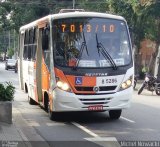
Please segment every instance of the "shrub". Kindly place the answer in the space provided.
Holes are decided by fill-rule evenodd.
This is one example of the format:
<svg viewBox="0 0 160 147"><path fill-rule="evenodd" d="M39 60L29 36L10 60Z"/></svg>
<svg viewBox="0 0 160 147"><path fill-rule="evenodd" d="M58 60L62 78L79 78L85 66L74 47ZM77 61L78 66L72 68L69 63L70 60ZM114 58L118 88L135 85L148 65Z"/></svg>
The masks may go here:
<svg viewBox="0 0 160 147"><path fill-rule="evenodd" d="M12 59L13 54L14 56L14 51L11 47L10 49L8 49L7 53L10 59L11 57Z"/></svg>
<svg viewBox="0 0 160 147"><path fill-rule="evenodd" d="M11 82L7 82L4 84L0 83L0 101L12 101L14 98L15 88L12 84Z"/></svg>

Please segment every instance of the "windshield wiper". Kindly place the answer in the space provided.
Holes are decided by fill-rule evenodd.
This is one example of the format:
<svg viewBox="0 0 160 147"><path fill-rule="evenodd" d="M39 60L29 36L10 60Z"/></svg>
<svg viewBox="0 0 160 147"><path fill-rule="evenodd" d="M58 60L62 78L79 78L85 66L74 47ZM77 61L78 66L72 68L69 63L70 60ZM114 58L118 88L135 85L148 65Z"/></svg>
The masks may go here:
<svg viewBox="0 0 160 147"><path fill-rule="evenodd" d="M96 36L97 47L99 55L100 55L100 52L102 54L105 59L109 61L109 62L112 66L114 70L117 70L117 66L113 59L112 58L102 44L102 43L99 42L98 39L97 33Z"/></svg>
<svg viewBox="0 0 160 147"><path fill-rule="evenodd" d="M79 64L79 62L82 56L83 50L84 52L84 47L88 56L89 56L88 50L85 37L84 32L83 33L83 40L84 40L81 45L80 50L78 57L78 59L76 63L76 64L77 65L72 68L76 70Z"/></svg>

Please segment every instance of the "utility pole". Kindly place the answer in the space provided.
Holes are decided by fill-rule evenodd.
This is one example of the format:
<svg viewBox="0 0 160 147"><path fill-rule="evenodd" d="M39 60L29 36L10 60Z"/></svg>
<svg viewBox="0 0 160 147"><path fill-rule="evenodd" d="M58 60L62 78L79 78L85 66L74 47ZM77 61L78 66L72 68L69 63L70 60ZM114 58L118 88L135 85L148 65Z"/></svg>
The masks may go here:
<svg viewBox="0 0 160 147"><path fill-rule="evenodd" d="M73 0L73 9L75 9L75 0Z"/></svg>

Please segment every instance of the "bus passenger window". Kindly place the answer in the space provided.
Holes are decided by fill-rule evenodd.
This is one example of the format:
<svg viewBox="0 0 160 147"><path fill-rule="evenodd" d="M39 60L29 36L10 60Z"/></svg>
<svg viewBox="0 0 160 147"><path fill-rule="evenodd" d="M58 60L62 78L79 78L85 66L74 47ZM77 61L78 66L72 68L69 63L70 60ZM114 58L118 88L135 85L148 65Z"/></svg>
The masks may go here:
<svg viewBox="0 0 160 147"><path fill-rule="evenodd" d="M27 60L28 56L28 48L29 38L29 34L27 29L25 32L24 44L23 55L23 59L26 60Z"/></svg>
<svg viewBox="0 0 160 147"><path fill-rule="evenodd" d="M26 30L25 35L24 41L24 45L28 44L29 43L28 40L29 42L28 30Z"/></svg>
<svg viewBox="0 0 160 147"><path fill-rule="evenodd" d="M28 56L28 46L24 46L23 57L24 60L26 60Z"/></svg>
<svg viewBox="0 0 160 147"><path fill-rule="evenodd" d="M48 70L50 70L50 55L49 44L50 30L48 25L47 27L42 29L42 45L43 55L45 63L47 66Z"/></svg>
<svg viewBox="0 0 160 147"><path fill-rule="evenodd" d="M44 50L48 50L49 48L49 33L50 35L49 27L47 27L43 29L42 32L42 49Z"/></svg>
<svg viewBox="0 0 160 147"><path fill-rule="evenodd" d="M34 46L33 44L32 49L31 55L32 57L31 56L32 60L35 60L36 58L36 50L37 46L35 44Z"/></svg>
<svg viewBox="0 0 160 147"><path fill-rule="evenodd" d="M28 48L28 55L27 59L30 60L31 60L31 45L29 45Z"/></svg>
<svg viewBox="0 0 160 147"><path fill-rule="evenodd" d="M37 43L36 30L37 30L35 27L32 31L32 41L31 54L31 59L34 60L36 59L36 55Z"/></svg>

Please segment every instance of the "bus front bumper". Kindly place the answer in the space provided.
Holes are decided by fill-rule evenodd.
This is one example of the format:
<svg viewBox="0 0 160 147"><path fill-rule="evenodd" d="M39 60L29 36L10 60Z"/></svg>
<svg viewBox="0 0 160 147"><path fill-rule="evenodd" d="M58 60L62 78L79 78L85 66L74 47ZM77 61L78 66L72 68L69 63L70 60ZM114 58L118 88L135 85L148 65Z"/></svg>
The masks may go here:
<svg viewBox="0 0 160 147"><path fill-rule="evenodd" d="M53 93L53 106L52 110L55 112L62 112L81 111L91 111L90 107L98 106L102 109L101 111L106 111L111 110L124 109L129 107L132 96L133 87L131 87L127 89L113 94L109 94L93 95L77 95L73 93L63 91L57 88L55 90ZM101 110L97 109L93 109L93 111L99 111Z"/></svg>

